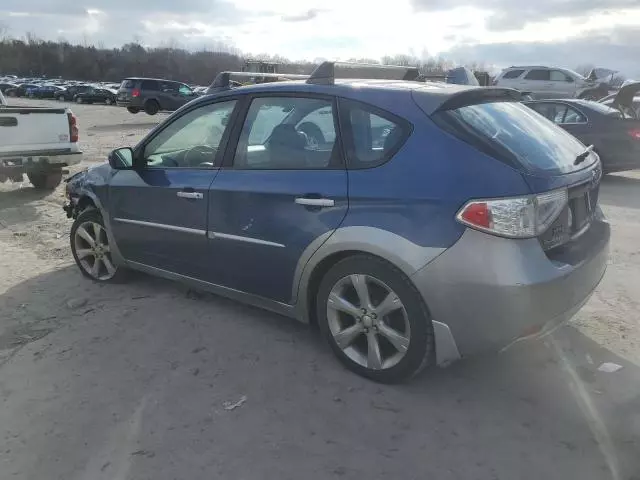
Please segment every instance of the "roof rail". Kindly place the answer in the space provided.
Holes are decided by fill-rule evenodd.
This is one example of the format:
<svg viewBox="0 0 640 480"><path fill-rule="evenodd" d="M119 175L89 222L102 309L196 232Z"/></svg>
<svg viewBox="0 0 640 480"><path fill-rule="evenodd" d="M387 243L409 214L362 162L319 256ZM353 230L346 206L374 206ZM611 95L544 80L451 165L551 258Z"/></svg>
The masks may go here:
<svg viewBox="0 0 640 480"><path fill-rule="evenodd" d="M305 83L314 84L333 85L336 78L357 79L413 80L417 80L419 76L419 71L417 67L410 67L390 65L366 64L357 63L324 61L311 74Z"/></svg>
<svg viewBox="0 0 640 480"><path fill-rule="evenodd" d="M225 71L218 74L207 90L207 94L249 84L274 82L290 80L299 80L308 79L310 75L275 73L241 72Z"/></svg>

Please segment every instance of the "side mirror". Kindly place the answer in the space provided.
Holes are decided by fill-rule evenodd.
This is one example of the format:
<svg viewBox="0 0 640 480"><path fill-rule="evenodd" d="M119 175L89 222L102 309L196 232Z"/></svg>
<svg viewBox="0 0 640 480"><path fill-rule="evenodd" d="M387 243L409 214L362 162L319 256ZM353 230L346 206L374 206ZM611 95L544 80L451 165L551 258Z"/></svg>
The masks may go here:
<svg viewBox="0 0 640 480"><path fill-rule="evenodd" d="M118 170L125 169L129 169L133 167L134 159L134 155L133 150L129 147L124 147L117 149L113 150L108 156L108 160L111 168Z"/></svg>

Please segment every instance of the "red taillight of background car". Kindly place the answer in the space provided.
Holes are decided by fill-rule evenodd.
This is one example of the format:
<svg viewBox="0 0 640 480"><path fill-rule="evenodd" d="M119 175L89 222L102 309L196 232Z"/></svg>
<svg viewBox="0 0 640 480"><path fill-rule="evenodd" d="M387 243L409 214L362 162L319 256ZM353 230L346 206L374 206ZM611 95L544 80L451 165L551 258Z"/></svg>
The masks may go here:
<svg viewBox="0 0 640 480"><path fill-rule="evenodd" d="M69 126L70 142L74 143L78 142L79 136L79 132L77 124L77 118L73 113L69 112L67 113Z"/></svg>
<svg viewBox="0 0 640 480"><path fill-rule="evenodd" d="M141 92L140 91L139 89L133 89L131 95L133 97L139 97Z"/></svg>
<svg viewBox="0 0 640 480"><path fill-rule="evenodd" d="M632 137L636 139L640 140L640 129L633 129L628 131L628 134Z"/></svg>

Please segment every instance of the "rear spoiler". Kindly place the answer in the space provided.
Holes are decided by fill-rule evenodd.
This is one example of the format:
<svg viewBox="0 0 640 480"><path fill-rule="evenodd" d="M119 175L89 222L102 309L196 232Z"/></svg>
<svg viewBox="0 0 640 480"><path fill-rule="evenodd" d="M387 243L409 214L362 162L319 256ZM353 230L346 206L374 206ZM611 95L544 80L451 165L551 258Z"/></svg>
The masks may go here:
<svg viewBox="0 0 640 480"><path fill-rule="evenodd" d="M413 90L413 98L423 111L428 115L432 115L440 111L453 110L466 106L492 102L518 102L522 100L523 93L515 89L495 87L458 87L452 86L452 89L443 88L440 95L428 90L425 91L426 95L420 95L420 89Z"/></svg>

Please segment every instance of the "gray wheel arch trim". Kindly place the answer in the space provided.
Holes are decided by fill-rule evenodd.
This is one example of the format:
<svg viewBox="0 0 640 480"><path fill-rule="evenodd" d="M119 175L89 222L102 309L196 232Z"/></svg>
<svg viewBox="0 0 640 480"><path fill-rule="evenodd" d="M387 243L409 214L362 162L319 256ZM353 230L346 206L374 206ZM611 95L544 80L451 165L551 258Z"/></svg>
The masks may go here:
<svg viewBox="0 0 640 480"><path fill-rule="evenodd" d="M111 221L108 213L103 206L98 196L92 191L85 188L82 188L79 193L79 198L81 199L85 197L89 198L101 214L106 230L111 250L112 260L119 266L125 263L124 259L117 245L117 243L113 235Z"/></svg>
<svg viewBox="0 0 640 480"><path fill-rule="evenodd" d="M297 316L302 322L309 323L308 302L308 287L311 276L316 267L325 259L334 254L346 251L357 251L381 257L394 265L410 277L417 271L445 251L445 248L425 247L416 244L399 235L376 227L360 226L350 226L341 228L318 237L305 249L298 262L294 276L292 291L292 304L296 306Z"/></svg>

